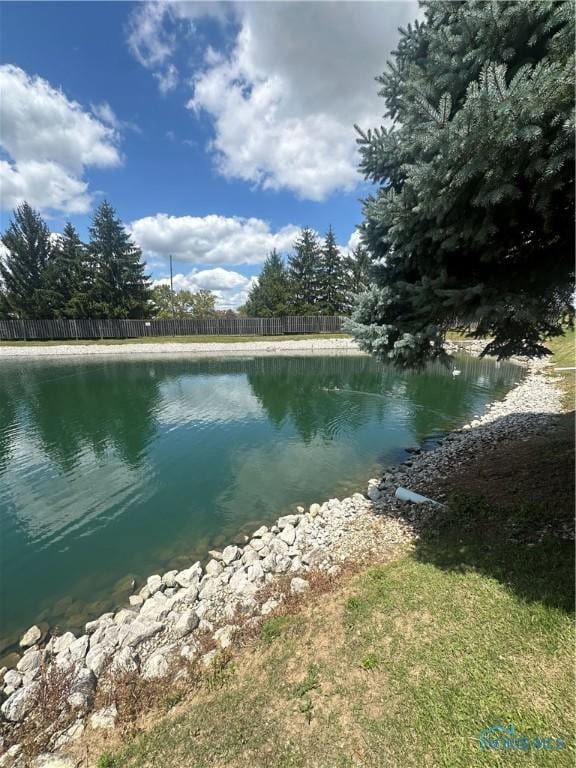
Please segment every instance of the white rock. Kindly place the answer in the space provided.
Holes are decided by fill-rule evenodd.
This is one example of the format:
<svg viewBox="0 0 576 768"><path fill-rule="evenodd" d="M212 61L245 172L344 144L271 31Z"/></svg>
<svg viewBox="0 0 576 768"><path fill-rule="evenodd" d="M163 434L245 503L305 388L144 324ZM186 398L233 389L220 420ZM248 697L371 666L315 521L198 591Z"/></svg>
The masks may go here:
<svg viewBox="0 0 576 768"><path fill-rule="evenodd" d="M67 652L74 663L82 661L85 657L88 650L90 639L88 635L83 635L75 640L68 648Z"/></svg>
<svg viewBox="0 0 576 768"><path fill-rule="evenodd" d="M105 666L108 659L112 656L114 649L110 646L100 645L90 649L87 654L85 659L85 663L88 669L89 669L98 677L100 676Z"/></svg>
<svg viewBox="0 0 576 768"><path fill-rule="evenodd" d="M296 527L300 521L300 516L295 514L289 514L291 515L286 515L279 518L277 522L277 526L282 530L288 525Z"/></svg>
<svg viewBox="0 0 576 768"><path fill-rule="evenodd" d="M225 547L222 553L222 559L225 564L228 565L230 564L241 556L241 550L236 545L230 545Z"/></svg>
<svg viewBox="0 0 576 768"><path fill-rule="evenodd" d="M241 561L244 565L248 565L259 560L259 554L255 550L250 547L247 547L244 552Z"/></svg>
<svg viewBox="0 0 576 768"><path fill-rule="evenodd" d="M264 541L260 538L253 538L250 543L250 546L254 551L259 552L266 546Z"/></svg>
<svg viewBox="0 0 576 768"><path fill-rule="evenodd" d="M22 683L22 675L18 671L14 669L10 669L5 673L3 681L5 685L10 687L14 691L20 687Z"/></svg>
<svg viewBox="0 0 576 768"><path fill-rule="evenodd" d="M310 505L309 510L310 516L313 518L317 517L320 513L320 506L318 503L314 503Z"/></svg>
<svg viewBox="0 0 576 768"><path fill-rule="evenodd" d="M294 577L291 581L290 590L292 594L298 594L309 590L310 586L309 582L302 578L298 577Z"/></svg>
<svg viewBox="0 0 576 768"><path fill-rule="evenodd" d="M158 592L145 601L140 610L140 617L145 617L155 621L162 621L167 615L171 609L172 605L169 598L160 592Z"/></svg>
<svg viewBox="0 0 576 768"><path fill-rule="evenodd" d="M222 649L229 647L231 645L234 634L238 631L238 626L234 625L226 625L218 629L214 634L214 639Z"/></svg>
<svg viewBox="0 0 576 768"><path fill-rule="evenodd" d="M235 592L239 594L242 593L248 584L247 574L242 570L237 570L232 576L229 582L229 587Z"/></svg>
<svg viewBox="0 0 576 768"><path fill-rule="evenodd" d="M128 648L121 648L114 656L110 668L113 673L123 674L124 673L130 673L138 671L138 660L136 655Z"/></svg>
<svg viewBox="0 0 576 768"><path fill-rule="evenodd" d="M176 574L175 579L178 584L183 587L197 586L201 576L202 568L200 562L196 562L189 568L181 571Z"/></svg>
<svg viewBox="0 0 576 768"><path fill-rule="evenodd" d="M54 750L60 750L72 741L76 741L83 735L85 728L83 721L78 719L56 737L54 741Z"/></svg>
<svg viewBox="0 0 576 768"><path fill-rule="evenodd" d="M296 537L296 531L293 525L288 522L282 529L278 537L288 545L288 546L292 546L294 544Z"/></svg>
<svg viewBox="0 0 576 768"><path fill-rule="evenodd" d="M131 648L135 647L145 640L153 636L162 630L164 626L163 622L155 621L136 621L128 625L126 636L123 638L122 645Z"/></svg>
<svg viewBox="0 0 576 768"><path fill-rule="evenodd" d="M222 560L222 552L218 550L210 550L209 549L208 554L211 558L218 560Z"/></svg>
<svg viewBox="0 0 576 768"><path fill-rule="evenodd" d="M262 566L259 560L249 565L246 572L247 579L251 582L255 582L260 580L264 578L264 571Z"/></svg>
<svg viewBox="0 0 576 768"><path fill-rule="evenodd" d="M198 627L199 623L199 618L195 611L191 610L186 610L179 618L176 622L173 628L173 633L176 637L181 638L185 636Z"/></svg>
<svg viewBox="0 0 576 768"><path fill-rule="evenodd" d="M199 650L198 646L194 643L188 643L180 648L180 654L181 656L189 661L193 660L198 656Z"/></svg>
<svg viewBox="0 0 576 768"><path fill-rule="evenodd" d="M217 649L214 649L209 651L201 657L201 662L203 666L207 668L211 666L218 652Z"/></svg>
<svg viewBox="0 0 576 768"><path fill-rule="evenodd" d="M96 685L96 678L93 672L84 666L76 674L72 682L67 700L71 707L84 710L88 708L92 699Z"/></svg>
<svg viewBox="0 0 576 768"><path fill-rule="evenodd" d="M131 607L134 607L138 608L138 607L142 606L145 601L144 597L142 595L138 594L136 595L130 595L129 598L129 603Z"/></svg>
<svg viewBox="0 0 576 768"><path fill-rule="evenodd" d="M52 636L46 646L47 650L54 654L57 654L66 651L76 639L75 635L71 632L66 632L60 636Z"/></svg>
<svg viewBox="0 0 576 768"><path fill-rule="evenodd" d="M262 567L265 572L274 572L276 568L276 553L272 552L262 559L261 562Z"/></svg>
<svg viewBox="0 0 576 768"><path fill-rule="evenodd" d="M211 577L205 577L200 585L200 587L198 595L201 600L204 600L212 598L219 592L220 587L217 578Z"/></svg>
<svg viewBox="0 0 576 768"><path fill-rule="evenodd" d="M118 712L115 704L103 708L93 713L90 718L90 724L93 729L109 729L114 728L118 716Z"/></svg>
<svg viewBox="0 0 576 768"><path fill-rule="evenodd" d="M12 722L17 722L24 718L31 710L35 706L40 687L38 682L34 682L25 687L20 688L11 695L2 705L0 710L6 719Z"/></svg>
<svg viewBox="0 0 576 768"><path fill-rule="evenodd" d="M37 643L41 640L43 636L43 631L36 625L32 625L24 634L21 639L19 643L20 647L27 648L32 646Z"/></svg>
<svg viewBox="0 0 576 768"><path fill-rule="evenodd" d="M17 669L23 676L32 676L39 672L43 658L43 654L40 650L29 649L22 657L17 664Z"/></svg>
<svg viewBox="0 0 576 768"><path fill-rule="evenodd" d="M145 679L156 679L164 677L168 674L169 668L169 664L165 656L160 652L155 652L144 662L142 669L142 677Z"/></svg>
<svg viewBox="0 0 576 768"><path fill-rule="evenodd" d="M268 615L274 611L279 606L281 601L280 598L270 597L266 602L262 604L260 611L262 615Z"/></svg>
<svg viewBox="0 0 576 768"><path fill-rule="evenodd" d="M267 526L261 526L252 534L252 538L262 538L267 532L268 534L268 530Z"/></svg>
<svg viewBox="0 0 576 768"><path fill-rule="evenodd" d="M151 596L160 590L162 586L162 578L159 574L155 574L148 577L146 585L148 588L150 595Z"/></svg>
<svg viewBox="0 0 576 768"><path fill-rule="evenodd" d="M56 755L44 754L37 757L32 764L32 768L74 768L77 764L75 761L67 757Z"/></svg>
<svg viewBox="0 0 576 768"><path fill-rule="evenodd" d="M220 575L223 571L223 567L222 563L218 560L213 558L207 564L205 568L205 573L209 576L215 577Z"/></svg>
<svg viewBox="0 0 576 768"><path fill-rule="evenodd" d="M109 612L104 614L97 619L86 623L85 625L85 629L88 634L92 634L100 628L104 626L110 625L113 621L114 614L111 612Z"/></svg>
<svg viewBox="0 0 576 768"><path fill-rule="evenodd" d="M169 588L174 588L178 586L178 582L176 580L176 576L178 573L178 571L174 569L167 572L162 576L162 583L164 587Z"/></svg>
<svg viewBox="0 0 576 768"><path fill-rule="evenodd" d="M275 573L286 573L291 567L291 561L289 557L280 555L282 556L276 558L276 562Z"/></svg>

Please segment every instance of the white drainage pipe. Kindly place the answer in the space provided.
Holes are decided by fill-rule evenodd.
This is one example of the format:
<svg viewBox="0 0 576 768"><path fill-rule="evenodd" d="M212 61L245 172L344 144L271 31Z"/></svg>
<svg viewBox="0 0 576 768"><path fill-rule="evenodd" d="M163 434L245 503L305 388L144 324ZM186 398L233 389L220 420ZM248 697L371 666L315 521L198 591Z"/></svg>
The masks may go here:
<svg viewBox="0 0 576 768"><path fill-rule="evenodd" d="M395 492L395 496L400 500L419 504L426 503L438 506L443 507L444 505L429 498L411 491L403 487L398 487Z"/></svg>

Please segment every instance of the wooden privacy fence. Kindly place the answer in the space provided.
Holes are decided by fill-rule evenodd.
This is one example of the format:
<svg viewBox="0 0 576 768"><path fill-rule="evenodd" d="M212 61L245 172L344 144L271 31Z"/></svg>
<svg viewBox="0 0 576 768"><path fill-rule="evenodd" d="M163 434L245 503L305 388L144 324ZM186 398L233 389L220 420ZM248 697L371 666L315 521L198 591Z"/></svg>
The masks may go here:
<svg viewBox="0 0 576 768"><path fill-rule="evenodd" d="M0 340L102 339L171 336L217 335L272 335L340 332L344 318L339 316L292 316L294 317L262 318L228 317L204 319L146 320L120 319L84 319L72 320L68 319L48 320L0 320Z"/></svg>

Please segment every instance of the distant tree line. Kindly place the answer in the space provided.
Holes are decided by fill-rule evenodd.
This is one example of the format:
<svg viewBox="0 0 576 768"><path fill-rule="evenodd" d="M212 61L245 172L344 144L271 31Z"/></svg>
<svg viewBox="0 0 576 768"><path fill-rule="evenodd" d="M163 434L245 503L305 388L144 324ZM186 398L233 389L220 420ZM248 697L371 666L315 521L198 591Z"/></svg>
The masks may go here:
<svg viewBox="0 0 576 768"><path fill-rule="evenodd" d="M0 256L0 317L23 319L140 319L154 317L160 319L207 318L236 313L216 310L216 294L206 289L172 291L167 284L152 286L140 250L110 204L105 200L95 211L89 230L89 241L84 243L71 222L66 223L62 234L52 234L42 216L25 202L18 207L1 239L5 251ZM304 228L296 239L286 263L275 250L269 255L245 305L238 310L242 315L257 317L276 317L290 315L348 315L355 296L368 288L371 264L367 251L361 245L346 256L338 246L331 228L322 242L310 228Z"/></svg>
<svg viewBox="0 0 576 768"><path fill-rule="evenodd" d="M24 201L14 212L13 218L1 239L5 251L0 263L1 292L0 297L0 316L27 319L90 318L138 318L149 317L152 311L150 282L140 251L108 202L104 201L95 211L89 231L89 243L82 242L74 226L68 222L61 235L52 235L42 216Z"/></svg>
<svg viewBox="0 0 576 768"><path fill-rule="evenodd" d="M105 201L96 210L89 228L89 242L84 244L72 223L67 222L61 235L52 234L42 216L24 201L14 212L11 222L1 238L5 253L0 258L0 317L24 319L116 319L156 317L160 319L213 317L223 314L215 309L216 295L208 290L172 292L166 284L152 287L141 252L109 203Z"/></svg>
<svg viewBox="0 0 576 768"><path fill-rule="evenodd" d="M368 289L372 263L366 249L360 245L347 255L342 254L331 227L322 242L310 228L304 228L297 238L286 263L274 249L266 260L257 282L250 291L247 303L240 309L244 315L258 317L276 317L290 315L346 315L350 312L354 296Z"/></svg>

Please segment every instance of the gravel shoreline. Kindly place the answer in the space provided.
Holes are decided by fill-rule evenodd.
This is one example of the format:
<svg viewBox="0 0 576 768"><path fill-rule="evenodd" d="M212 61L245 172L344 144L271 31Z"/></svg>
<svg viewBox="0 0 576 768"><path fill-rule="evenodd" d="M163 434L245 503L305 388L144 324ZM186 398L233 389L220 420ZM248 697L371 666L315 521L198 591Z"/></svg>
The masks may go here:
<svg viewBox="0 0 576 768"><path fill-rule="evenodd" d="M0 358L22 358L107 355L112 356L132 357L142 355L185 355L236 356L246 354L279 354L331 352L361 353L352 339L323 338L320 334L317 339L306 339L268 342L264 341L251 342L209 343L179 342L119 344L82 344L72 345L62 344L45 346L35 345L16 347L0 345Z"/></svg>
<svg viewBox="0 0 576 768"><path fill-rule="evenodd" d="M194 662L209 669L217 652L234 644L234 635L274 614L287 595L308 591L315 571L336 577L345 561L364 558L371 553L396 552L418 538L422 524L432 515L434 507L400 502L393 494L399 485L430 496L435 493L435 481L447 477L458 465L466 464L498 442L539 434L550 428L556 414L562 413L561 393L540 362L528 362L526 377L503 398L488 405L484 413L462 428L445 436L433 450L414 454L402 464L369 481L366 492L297 509L294 514L282 516L272 527L261 526L242 546L230 545L221 552L212 550L208 564L196 563L184 570L152 575L125 607L87 623L85 633L76 639L70 632L46 641L39 629L31 628L22 641L25 651L15 670L5 671L0 688L3 702L0 709L6 732L5 748L18 744L21 724L30 723L43 681L53 670L68 677L69 682L59 721L50 723L48 754L62 753L87 731L114 728L118 715L115 705L102 706L99 690L110 688L118 674L138 674L144 681L163 680L167 686L183 672L182 663ZM16 749L4 766L29 766ZM470 351L477 352L484 344L478 343ZM449 351L462 347L452 344Z"/></svg>

